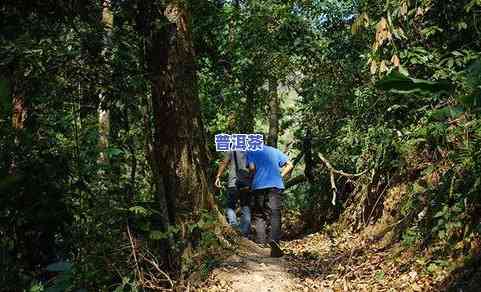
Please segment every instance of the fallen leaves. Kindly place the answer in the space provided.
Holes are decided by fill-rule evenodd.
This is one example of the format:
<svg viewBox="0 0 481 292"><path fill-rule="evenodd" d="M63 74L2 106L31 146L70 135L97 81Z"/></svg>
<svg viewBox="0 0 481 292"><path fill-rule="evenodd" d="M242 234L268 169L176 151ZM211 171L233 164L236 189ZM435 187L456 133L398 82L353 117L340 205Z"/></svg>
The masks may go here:
<svg viewBox="0 0 481 292"><path fill-rule="evenodd" d="M236 291L230 281L220 281L216 273L242 273L248 275L253 282L257 276L262 283L262 277L269 283L289 280L289 291L434 291L439 290L451 275L447 266L448 262L453 263L454 259L435 259L433 249L415 250L395 243L389 247L382 246L382 241L369 239L364 236L346 231L335 235L323 233L317 233L309 235L301 239L285 242L282 246L286 254L283 259L276 259L266 263L262 262L256 263L256 271L247 268L225 267L211 275L208 286L210 290L201 291ZM274 270L279 265L283 266L281 273ZM263 257L251 252L250 257Z"/></svg>
<svg viewBox="0 0 481 292"><path fill-rule="evenodd" d="M417 254L411 250L400 245L394 244L389 249L381 248L378 242L366 239L360 235L354 235L347 232L335 237L330 237L321 233L299 240L288 242L285 247L290 251L288 255L290 266L290 272L294 273L308 287L317 291L432 291L434 286L449 275L438 269L432 274L422 272L427 266L430 260L424 258L422 254ZM430 250L424 252L429 256Z"/></svg>

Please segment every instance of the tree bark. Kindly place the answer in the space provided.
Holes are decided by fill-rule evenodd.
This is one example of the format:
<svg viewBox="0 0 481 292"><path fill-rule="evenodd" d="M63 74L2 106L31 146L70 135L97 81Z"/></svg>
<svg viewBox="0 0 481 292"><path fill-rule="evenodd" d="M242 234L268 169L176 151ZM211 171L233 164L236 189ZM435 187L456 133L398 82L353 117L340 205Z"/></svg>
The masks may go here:
<svg viewBox="0 0 481 292"><path fill-rule="evenodd" d="M171 234L160 245L162 256L172 269L179 269L181 255L173 249L176 240L190 245L191 241L184 241L189 234L186 230L186 224L192 223L198 220L202 209L212 211L221 218L216 206L206 171L208 167L208 156L204 127L202 122L197 87L197 79L195 63L195 57L191 35L188 10L181 2L171 1L161 4L152 1L140 0L138 4L138 14L136 18L136 28L142 33L144 41L144 53L147 75L151 83L150 94L152 120L146 115L145 122L151 130L147 134L146 154L152 169L154 184L154 190L159 212L159 228L165 232L172 226L178 227L182 231L177 239ZM184 248L180 253L188 252Z"/></svg>
<svg viewBox="0 0 481 292"><path fill-rule="evenodd" d="M106 96L101 92L99 95L98 118L99 128L99 140L98 144L99 152L98 163L102 165L108 164L108 160L107 149L109 145L110 123L110 112L107 103ZM109 64L109 61L106 55L108 50L108 45L112 36L113 18L110 5L111 5L110 0L104 0L103 5L101 23L104 29L103 40L103 47L101 51L102 58L105 65Z"/></svg>
<svg viewBox="0 0 481 292"><path fill-rule="evenodd" d="M20 73L17 72L16 76L11 79L10 93L9 93L12 99L12 127L15 133L14 140L14 144L17 148L21 143L22 131L26 126L26 122L28 115L28 108L25 97L25 93L21 90L22 84L20 80ZM17 170L17 164L14 157L12 157L10 163L9 170L9 174L15 177Z"/></svg>
<svg viewBox="0 0 481 292"><path fill-rule="evenodd" d="M256 89L252 86L247 84L246 89L246 103L244 104L242 114L241 112L239 116L241 120L240 123L240 129L243 131L241 132L246 134L254 132L255 124L255 101L256 103L255 95Z"/></svg>
<svg viewBox="0 0 481 292"><path fill-rule="evenodd" d="M163 8L163 14L160 19L163 23L152 27L152 37L147 51L148 67L151 74L152 88L152 102L154 122L153 155L155 167L158 174L157 191L159 200L164 201L169 224L181 224L197 216L201 209L214 210L215 205L207 178L206 171L208 163L207 159L205 134L200 112L200 103L198 98L195 58L189 24L189 15L186 8L179 3L173 2Z"/></svg>
<svg viewBox="0 0 481 292"><path fill-rule="evenodd" d="M25 124L25 122L27 115L27 110L24 97L21 95L14 94L13 99L12 105L13 107L12 116L12 127L17 130L23 129Z"/></svg>
<svg viewBox="0 0 481 292"><path fill-rule="evenodd" d="M267 140L268 138L267 144L277 149L278 140L279 124L279 105L278 88L278 84L275 78L270 78L269 83L269 91L270 95L269 104L269 130Z"/></svg>
<svg viewBox="0 0 481 292"><path fill-rule="evenodd" d="M312 139L311 130L308 128L306 128L306 134L303 140L303 144L302 146L303 150L305 157L304 155L305 168L304 173L310 183L312 184L315 178L313 171L314 165L314 163L312 155L312 147L311 143Z"/></svg>

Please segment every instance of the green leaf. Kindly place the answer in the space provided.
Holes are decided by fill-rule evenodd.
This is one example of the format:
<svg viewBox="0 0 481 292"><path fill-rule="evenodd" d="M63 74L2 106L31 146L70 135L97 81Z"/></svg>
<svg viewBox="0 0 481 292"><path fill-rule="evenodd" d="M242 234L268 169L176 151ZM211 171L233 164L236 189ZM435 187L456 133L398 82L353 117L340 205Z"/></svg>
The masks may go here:
<svg viewBox="0 0 481 292"><path fill-rule="evenodd" d="M59 261L51 264L46 267L46 270L50 272L67 272L71 270L73 265L71 263L63 261Z"/></svg>
<svg viewBox="0 0 481 292"><path fill-rule="evenodd" d="M457 100L468 108L476 108L481 106L481 91L477 91L473 93L472 94L459 96L456 98Z"/></svg>
<svg viewBox="0 0 481 292"><path fill-rule="evenodd" d="M430 94L445 92L451 90L452 86L451 84L445 81L432 81L412 78L404 75L397 71L393 71L382 79L377 82L376 85L377 88L390 91L395 93L406 94L420 93L425 94Z"/></svg>
<svg viewBox="0 0 481 292"><path fill-rule="evenodd" d="M438 265L442 267L448 267L450 265L449 261L445 260L442 260L441 259L433 261Z"/></svg>
<svg viewBox="0 0 481 292"><path fill-rule="evenodd" d="M426 191L426 188L425 188L417 183L416 182L413 186L413 192L418 194L423 193Z"/></svg>
<svg viewBox="0 0 481 292"><path fill-rule="evenodd" d="M44 287L42 283L34 283L30 288L28 291L29 292L42 292L44 291Z"/></svg>
<svg viewBox="0 0 481 292"><path fill-rule="evenodd" d="M408 71L404 66L400 65L399 68L399 73L405 76L409 76L409 72Z"/></svg>
<svg viewBox="0 0 481 292"><path fill-rule="evenodd" d="M433 263L432 263L428 265L427 270L429 273L433 273L437 270L439 269L437 265Z"/></svg>
<svg viewBox="0 0 481 292"><path fill-rule="evenodd" d="M149 234L149 238L153 240L160 240L168 238L168 234L159 230L151 230Z"/></svg>
<svg viewBox="0 0 481 292"><path fill-rule="evenodd" d="M434 120L440 121L445 120L449 118L455 119L462 115L465 111L465 109L461 106L454 106L456 107L451 106L447 106L440 109L435 110L430 114L430 118Z"/></svg>
<svg viewBox="0 0 481 292"><path fill-rule="evenodd" d="M380 281L384 279L385 273L381 270L382 271L377 271L375 274L375 276L376 280Z"/></svg>
<svg viewBox="0 0 481 292"><path fill-rule="evenodd" d="M142 215L146 215L150 214L149 210L148 210L145 208L141 206L132 206L134 207L130 207L129 210L130 211L136 214Z"/></svg>
<svg viewBox="0 0 481 292"><path fill-rule="evenodd" d="M110 158L114 158L112 157L118 156L124 153L123 150L116 148L109 148L107 149L107 153L109 157Z"/></svg>
<svg viewBox="0 0 481 292"><path fill-rule="evenodd" d="M470 12L476 5L480 6L481 5L481 1L479 0L471 0L471 2L470 2L465 6L465 10L466 12Z"/></svg>
<svg viewBox="0 0 481 292"><path fill-rule="evenodd" d="M151 230L149 233L149 238L153 239L154 240L160 240L168 238L171 236L172 236L178 232L179 230L179 228L173 226L169 226L165 232L163 232L159 230Z"/></svg>
<svg viewBox="0 0 481 292"><path fill-rule="evenodd" d="M451 54L455 56L463 56L463 54L458 51L454 50L456 51L452 51Z"/></svg>

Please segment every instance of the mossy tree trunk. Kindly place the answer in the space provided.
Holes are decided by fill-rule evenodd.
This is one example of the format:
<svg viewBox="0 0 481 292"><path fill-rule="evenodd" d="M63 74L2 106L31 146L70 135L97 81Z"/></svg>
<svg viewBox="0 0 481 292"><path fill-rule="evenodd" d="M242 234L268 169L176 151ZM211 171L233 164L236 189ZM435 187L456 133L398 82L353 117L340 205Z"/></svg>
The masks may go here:
<svg viewBox="0 0 481 292"><path fill-rule="evenodd" d="M159 6L149 3L145 3L147 11L151 11L147 19L142 20L146 41L146 57L147 69L151 82L151 96L153 120L152 159L152 165L156 189L156 197L159 204L162 223L162 228L166 230L171 226L181 227L196 220L201 210L213 210L218 214L207 175L208 157L204 126L201 118L200 103L198 96L195 57L191 35L188 9L176 0L164 6ZM161 12L156 15L152 11Z"/></svg>

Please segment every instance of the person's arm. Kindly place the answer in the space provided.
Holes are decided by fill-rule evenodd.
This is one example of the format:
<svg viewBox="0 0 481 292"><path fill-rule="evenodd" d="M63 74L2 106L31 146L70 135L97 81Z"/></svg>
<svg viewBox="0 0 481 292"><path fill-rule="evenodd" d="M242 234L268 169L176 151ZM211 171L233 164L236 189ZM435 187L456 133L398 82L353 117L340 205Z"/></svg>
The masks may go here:
<svg viewBox="0 0 481 292"><path fill-rule="evenodd" d="M281 174L282 178L285 178L290 175L290 174L294 167L292 163L289 159L287 155L286 155L280 151L279 152L279 165L282 169Z"/></svg>
<svg viewBox="0 0 481 292"><path fill-rule="evenodd" d="M253 178L254 174L255 174L256 168L254 163L250 163L249 166L250 177Z"/></svg>
<svg viewBox="0 0 481 292"><path fill-rule="evenodd" d="M214 185L218 188L221 188L221 184L220 179L224 173L230 161L230 157L231 156L227 155L220 164L216 177Z"/></svg>
<svg viewBox="0 0 481 292"><path fill-rule="evenodd" d="M288 176L288 174L289 176L292 170L293 170L294 166L292 163L293 162L287 161L284 165L283 169L282 170L281 176L284 178Z"/></svg>
<svg viewBox="0 0 481 292"><path fill-rule="evenodd" d="M246 164L248 168L250 175L251 180L252 180L255 174L256 169L255 164L252 160L251 153L248 153L246 156Z"/></svg>

